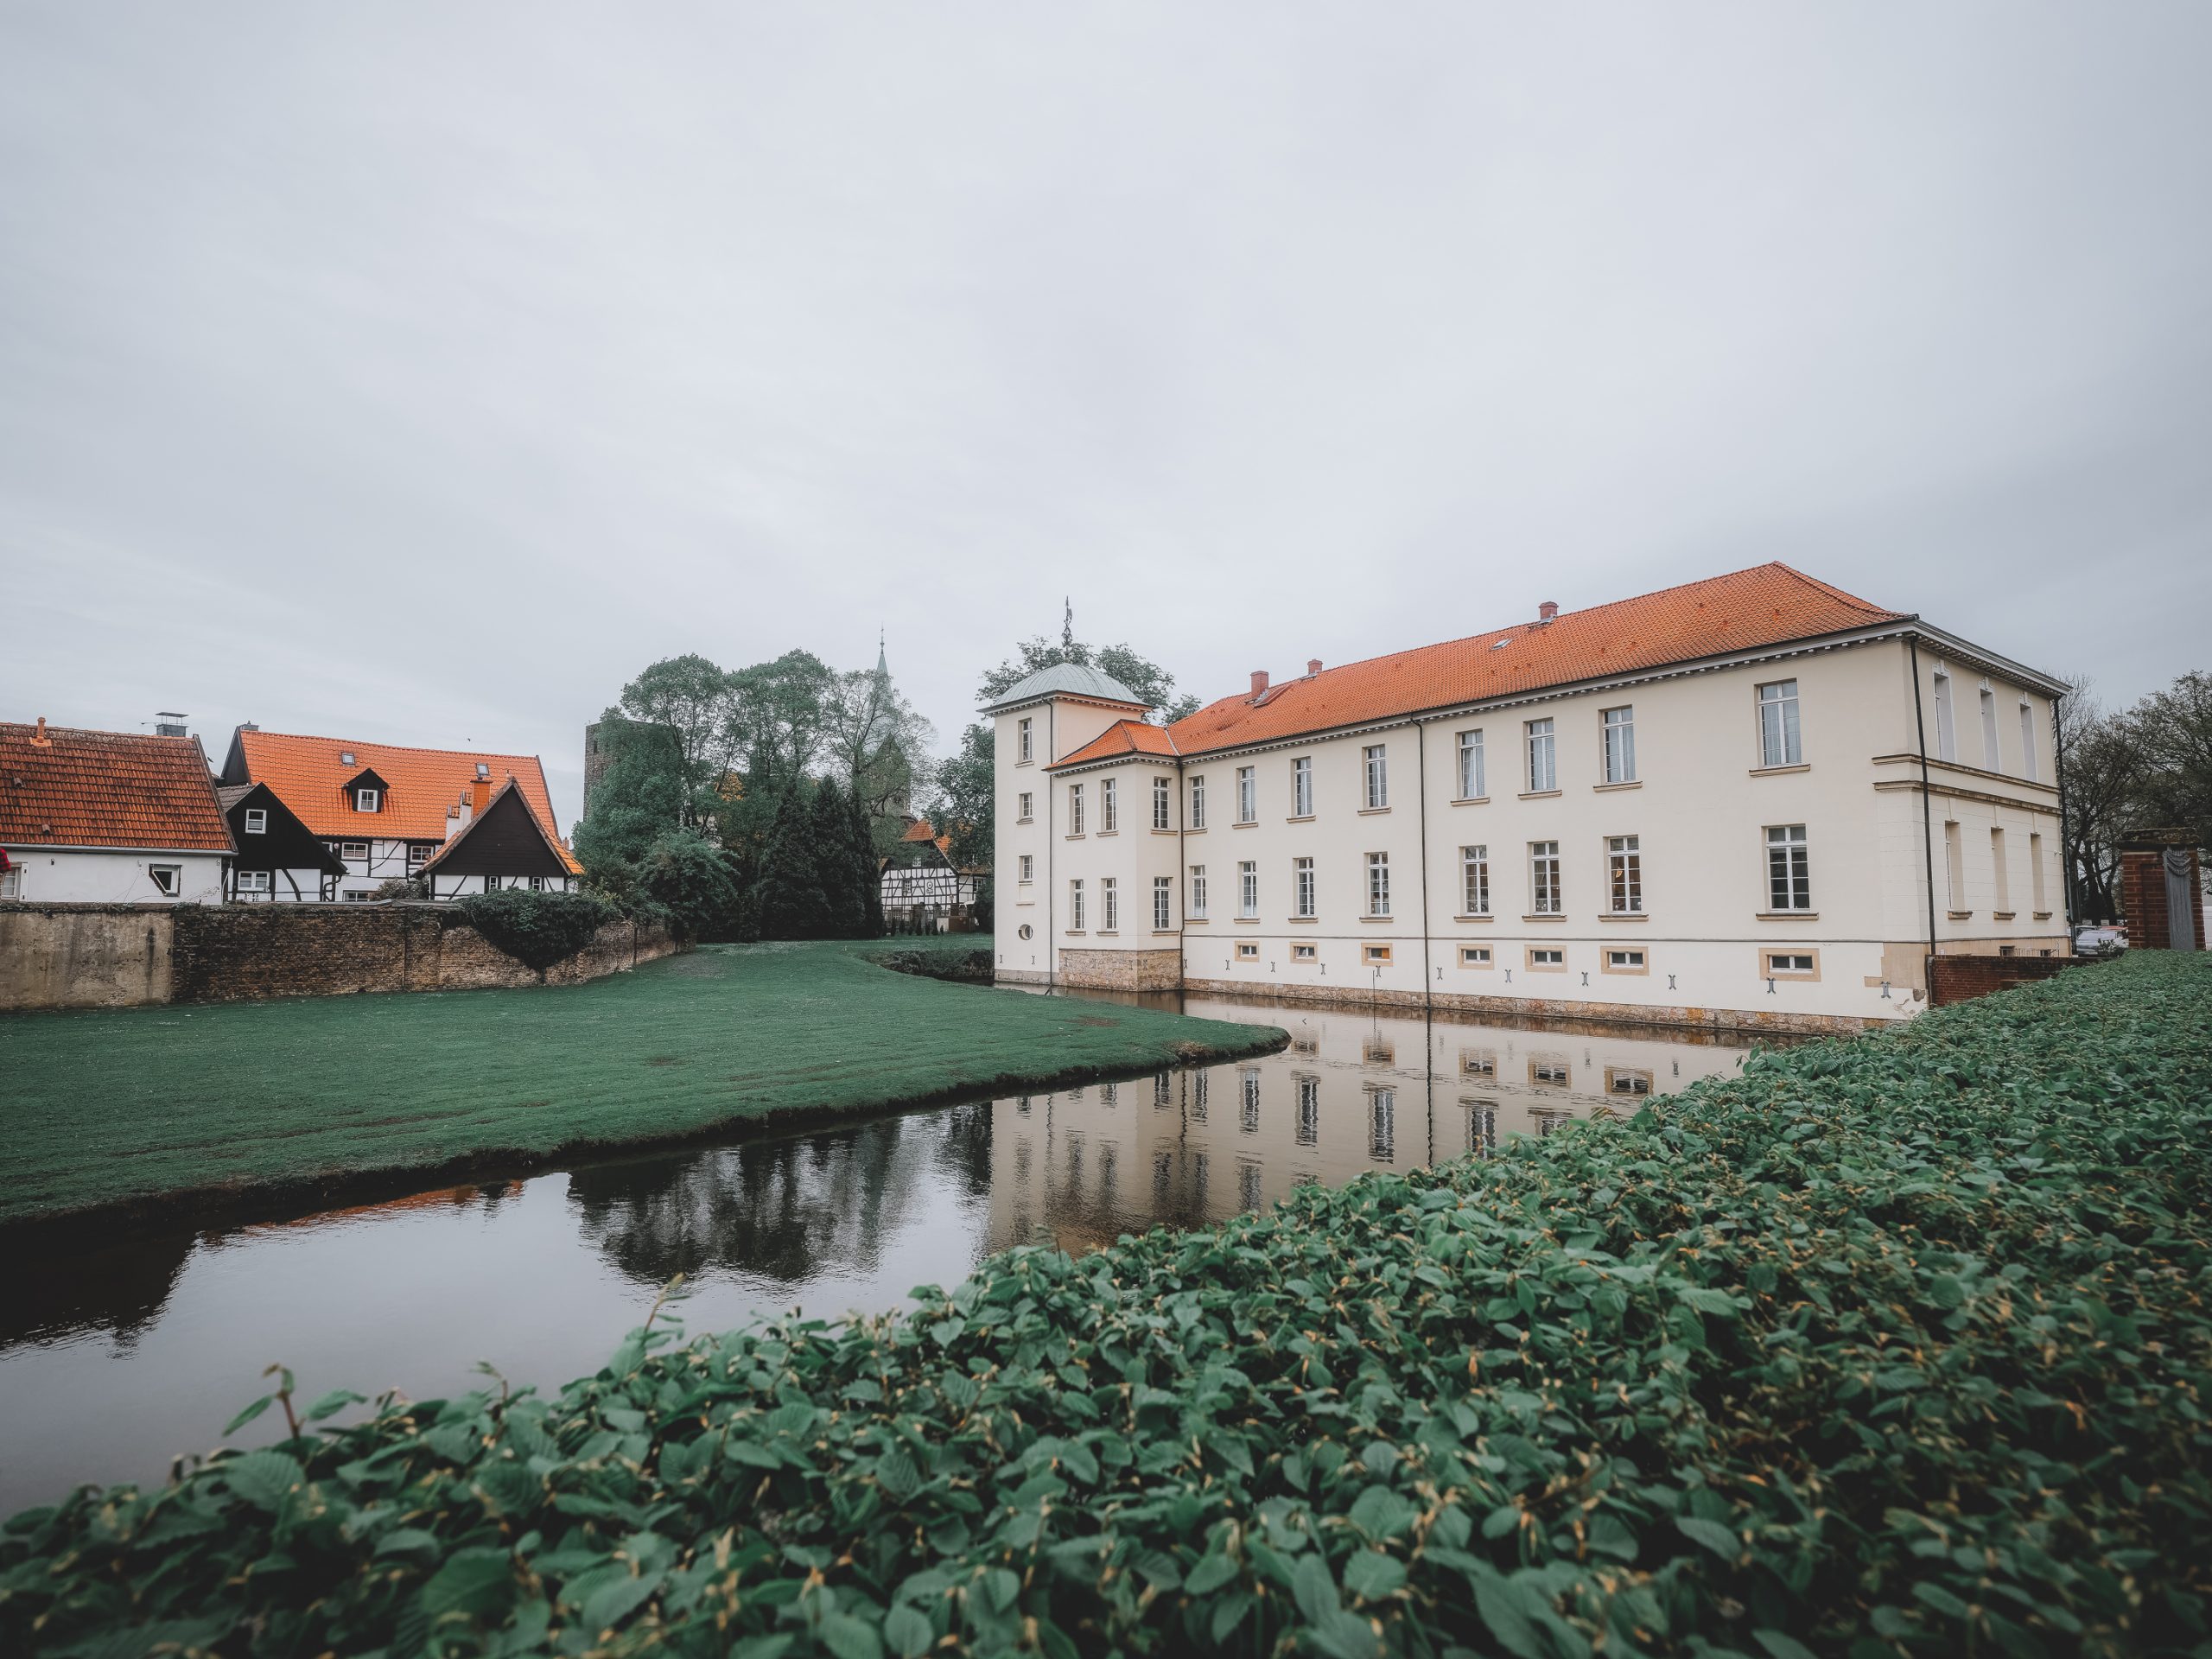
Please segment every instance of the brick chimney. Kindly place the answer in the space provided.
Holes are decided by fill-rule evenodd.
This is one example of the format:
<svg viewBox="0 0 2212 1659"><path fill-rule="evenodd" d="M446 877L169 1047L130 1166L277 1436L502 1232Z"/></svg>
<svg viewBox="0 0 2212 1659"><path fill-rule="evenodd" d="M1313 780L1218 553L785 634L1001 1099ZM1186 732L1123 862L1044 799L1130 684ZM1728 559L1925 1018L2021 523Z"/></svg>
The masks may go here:
<svg viewBox="0 0 2212 1659"><path fill-rule="evenodd" d="M47 734L47 719L41 715L37 717L35 729L29 741L32 747L52 747L52 741Z"/></svg>
<svg viewBox="0 0 2212 1659"><path fill-rule="evenodd" d="M492 789L488 778L480 776L472 782L469 791L471 817L480 816L488 804Z"/></svg>
<svg viewBox="0 0 2212 1659"><path fill-rule="evenodd" d="M1306 670L1308 677L1316 677L1321 671L1323 665L1320 658L1313 658L1308 661Z"/></svg>
<svg viewBox="0 0 2212 1659"><path fill-rule="evenodd" d="M1263 669L1251 671L1250 695L1255 698L1262 695L1268 690L1269 681L1268 671Z"/></svg>
<svg viewBox="0 0 2212 1659"><path fill-rule="evenodd" d="M1558 613L1559 607L1555 601L1545 601L1539 605L1539 621L1548 622L1554 620Z"/></svg>

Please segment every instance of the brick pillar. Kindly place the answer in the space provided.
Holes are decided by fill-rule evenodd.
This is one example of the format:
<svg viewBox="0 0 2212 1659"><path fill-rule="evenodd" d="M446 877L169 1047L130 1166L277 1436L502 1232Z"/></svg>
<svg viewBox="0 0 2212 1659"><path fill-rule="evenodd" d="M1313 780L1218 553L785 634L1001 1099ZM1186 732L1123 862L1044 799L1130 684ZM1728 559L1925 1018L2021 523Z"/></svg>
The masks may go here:
<svg viewBox="0 0 2212 1659"><path fill-rule="evenodd" d="M2145 839L2122 846L2119 900L2127 925L2131 949L2173 949L2176 931L2168 912L2165 856L2170 850L2184 851L2189 865L2190 938L2195 949L2204 950L2202 869L2194 848Z"/></svg>

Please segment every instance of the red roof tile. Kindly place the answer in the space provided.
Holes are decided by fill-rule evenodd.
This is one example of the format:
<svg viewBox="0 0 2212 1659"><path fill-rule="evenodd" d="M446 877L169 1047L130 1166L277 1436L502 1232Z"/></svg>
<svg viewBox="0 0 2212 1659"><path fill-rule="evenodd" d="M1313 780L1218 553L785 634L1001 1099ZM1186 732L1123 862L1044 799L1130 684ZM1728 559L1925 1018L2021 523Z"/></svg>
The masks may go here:
<svg viewBox="0 0 2212 1659"><path fill-rule="evenodd" d="M1184 756L1346 727L1433 709L1452 707L1849 631L1904 619L1776 563L1535 622L1356 663L1273 686L1264 694L1221 699L1166 728L1175 751Z"/></svg>
<svg viewBox="0 0 2212 1659"><path fill-rule="evenodd" d="M0 842L18 845L127 848L232 854L235 849L205 757L195 739L46 727L41 745L35 726L0 721Z"/></svg>
<svg viewBox="0 0 2212 1659"><path fill-rule="evenodd" d="M1046 769L1054 770L1129 754L1173 756L1179 753L1175 741L1167 729L1140 720L1124 719L1117 721L1087 743Z"/></svg>
<svg viewBox="0 0 2212 1659"><path fill-rule="evenodd" d="M535 756L446 751L240 728L235 739L250 780L266 783L315 835L329 839L407 839L443 842L448 831L448 810L472 791L480 763L488 768L488 784L494 791L512 775L548 837L561 846L542 765ZM378 774L386 787L380 812L359 813L346 785L365 769Z"/></svg>

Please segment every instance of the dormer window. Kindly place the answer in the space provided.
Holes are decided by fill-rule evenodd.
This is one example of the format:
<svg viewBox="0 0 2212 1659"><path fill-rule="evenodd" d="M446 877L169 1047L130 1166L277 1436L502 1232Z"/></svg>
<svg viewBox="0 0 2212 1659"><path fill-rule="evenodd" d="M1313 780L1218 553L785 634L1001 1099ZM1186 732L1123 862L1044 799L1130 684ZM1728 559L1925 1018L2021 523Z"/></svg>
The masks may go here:
<svg viewBox="0 0 2212 1659"><path fill-rule="evenodd" d="M341 764L349 766L356 764L356 755L353 751L341 752L340 759Z"/></svg>
<svg viewBox="0 0 2212 1659"><path fill-rule="evenodd" d="M378 789L366 787L355 790L355 805L358 811L364 813L375 813L379 810L381 793Z"/></svg>
<svg viewBox="0 0 2212 1659"><path fill-rule="evenodd" d="M257 835L267 833L267 812L265 809L248 809L244 815L244 833Z"/></svg>

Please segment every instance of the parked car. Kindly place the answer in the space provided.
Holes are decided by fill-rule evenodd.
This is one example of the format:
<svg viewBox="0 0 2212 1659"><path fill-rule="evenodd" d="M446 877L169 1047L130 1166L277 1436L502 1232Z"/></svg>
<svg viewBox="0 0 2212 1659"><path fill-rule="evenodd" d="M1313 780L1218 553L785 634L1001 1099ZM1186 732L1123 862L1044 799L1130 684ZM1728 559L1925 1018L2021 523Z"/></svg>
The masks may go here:
<svg viewBox="0 0 2212 1659"><path fill-rule="evenodd" d="M2116 956L2129 948L2126 927L2120 925L2084 925L2075 931L2073 943L2075 954L2079 957L2095 958Z"/></svg>

